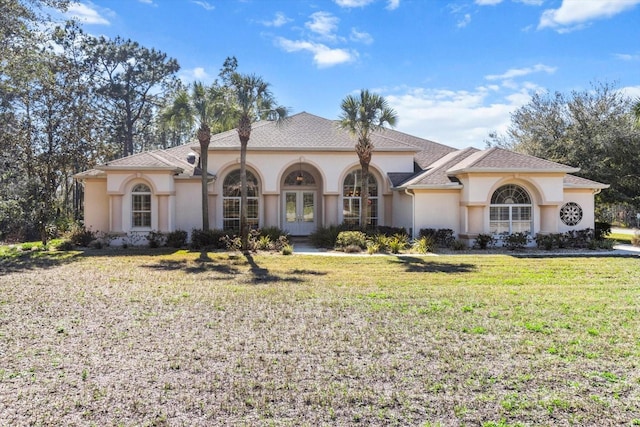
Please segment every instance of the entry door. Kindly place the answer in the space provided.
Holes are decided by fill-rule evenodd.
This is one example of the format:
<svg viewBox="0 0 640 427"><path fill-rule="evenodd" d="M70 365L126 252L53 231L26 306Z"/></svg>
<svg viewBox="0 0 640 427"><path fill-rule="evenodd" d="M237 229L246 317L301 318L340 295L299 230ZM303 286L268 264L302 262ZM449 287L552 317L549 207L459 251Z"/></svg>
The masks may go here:
<svg viewBox="0 0 640 427"><path fill-rule="evenodd" d="M283 228L291 235L296 236L306 236L311 234L316 228L315 209L315 191L308 191L301 190L297 191L285 191L285 205L284 209L285 215Z"/></svg>

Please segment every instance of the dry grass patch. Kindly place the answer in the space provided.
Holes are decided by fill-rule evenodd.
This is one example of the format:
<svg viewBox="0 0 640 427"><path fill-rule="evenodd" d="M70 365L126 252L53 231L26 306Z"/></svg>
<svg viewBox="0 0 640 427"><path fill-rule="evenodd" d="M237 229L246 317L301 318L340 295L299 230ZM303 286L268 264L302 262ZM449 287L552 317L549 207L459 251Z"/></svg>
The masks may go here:
<svg viewBox="0 0 640 427"><path fill-rule="evenodd" d="M640 282L637 258L516 258L507 256L395 257L342 257L212 254L131 251L90 252L29 265L29 258L3 260L0 268L0 425L461 425L631 425L640 419Z"/></svg>

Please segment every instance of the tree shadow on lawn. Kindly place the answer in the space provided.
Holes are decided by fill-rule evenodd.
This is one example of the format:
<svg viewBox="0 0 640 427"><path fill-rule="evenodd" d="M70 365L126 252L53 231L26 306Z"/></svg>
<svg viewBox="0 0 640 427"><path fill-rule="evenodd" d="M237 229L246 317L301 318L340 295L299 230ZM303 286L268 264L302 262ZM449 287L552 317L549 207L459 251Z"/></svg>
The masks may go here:
<svg viewBox="0 0 640 427"><path fill-rule="evenodd" d="M11 254L4 256L0 256L0 277L12 273L19 273L31 270L48 269L79 260L83 256L82 252L46 251L35 251L31 252L26 252Z"/></svg>
<svg viewBox="0 0 640 427"><path fill-rule="evenodd" d="M254 284L261 284L275 282L279 282L300 283L304 281L301 277L283 277L276 275L271 274L268 269L259 266L255 261L253 257L250 252L244 252L243 254L249 265L252 276L251 282Z"/></svg>
<svg viewBox="0 0 640 427"><path fill-rule="evenodd" d="M446 263L429 260L423 258L408 256L398 256L394 259L392 259L388 262L405 265L404 266L407 272L418 273L467 273L475 271L477 268L474 264L466 263Z"/></svg>

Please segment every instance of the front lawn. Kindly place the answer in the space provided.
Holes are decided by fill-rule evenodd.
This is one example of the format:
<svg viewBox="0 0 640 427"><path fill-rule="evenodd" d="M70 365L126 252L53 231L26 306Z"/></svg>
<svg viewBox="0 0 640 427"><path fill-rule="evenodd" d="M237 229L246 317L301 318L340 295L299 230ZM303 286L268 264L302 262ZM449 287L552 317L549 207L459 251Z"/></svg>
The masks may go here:
<svg viewBox="0 0 640 427"><path fill-rule="evenodd" d="M482 425L486 426L551 425L640 425L640 281L638 258L530 258L505 255L467 256L285 256L270 254L202 254L183 251L131 249L61 253L26 253L0 257L0 425L173 425L198 426L225 425Z"/></svg>

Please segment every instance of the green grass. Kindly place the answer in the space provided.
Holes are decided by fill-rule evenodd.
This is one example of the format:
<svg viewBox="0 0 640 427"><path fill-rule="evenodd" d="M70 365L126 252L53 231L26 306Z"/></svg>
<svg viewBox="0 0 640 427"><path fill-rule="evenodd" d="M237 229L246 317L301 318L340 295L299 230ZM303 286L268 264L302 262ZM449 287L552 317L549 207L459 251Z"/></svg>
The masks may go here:
<svg viewBox="0 0 640 427"><path fill-rule="evenodd" d="M607 239L613 240L618 243L623 244L631 244L632 239L633 235L632 234L622 233L609 233L611 234L607 235Z"/></svg>
<svg viewBox="0 0 640 427"><path fill-rule="evenodd" d="M3 401L2 418L8 425L467 425L505 426L546 425L634 425L640 412L640 281L637 258L521 258L501 255L420 257L312 256L251 255L132 249L60 253L32 252L0 257L0 392Z"/></svg>

